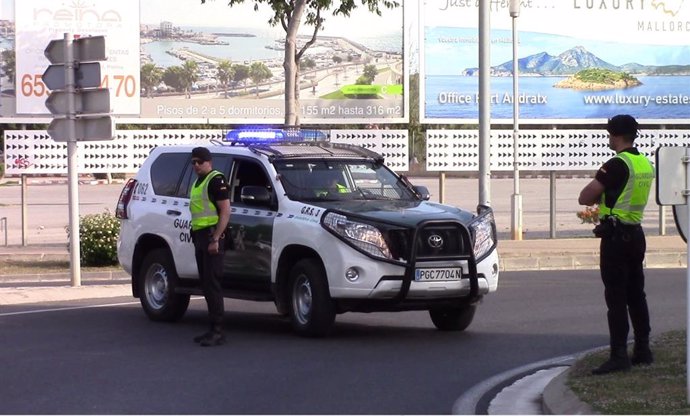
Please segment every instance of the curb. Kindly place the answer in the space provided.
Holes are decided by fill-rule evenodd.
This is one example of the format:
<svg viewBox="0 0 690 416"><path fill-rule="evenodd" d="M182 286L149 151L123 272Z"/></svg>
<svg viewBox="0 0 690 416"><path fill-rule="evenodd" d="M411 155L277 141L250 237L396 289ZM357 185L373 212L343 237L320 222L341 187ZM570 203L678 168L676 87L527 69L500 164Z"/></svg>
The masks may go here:
<svg viewBox="0 0 690 416"><path fill-rule="evenodd" d="M18 284L52 283L71 282L71 272L57 272L55 273L19 274L0 275L0 284ZM84 281L92 281L104 284L110 284L114 282L120 282L124 280L130 281L131 276L122 270L112 270L114 271L81 272L81 279Z"/></svg>
<svg viewBox="0 0 690 416"><path fill-rule="evenodd" d="M560 415L599 414L593 410L591 406L580 400L566 384L571 368L569 367L548 383L544 389L541 402L543 414L554 415Z"/></svg>

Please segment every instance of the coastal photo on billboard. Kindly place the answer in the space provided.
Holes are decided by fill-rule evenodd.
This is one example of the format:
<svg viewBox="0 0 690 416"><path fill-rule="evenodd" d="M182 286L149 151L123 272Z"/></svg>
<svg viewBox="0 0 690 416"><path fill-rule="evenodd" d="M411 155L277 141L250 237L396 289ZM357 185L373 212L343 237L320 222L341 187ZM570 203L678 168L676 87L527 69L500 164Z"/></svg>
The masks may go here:
<svg viewBox="0 0 690 416"><path fill-rule="evenodd" d="M141 0L141 69L142 91L140 118L144 119L177 118L203 118L215 122L262 122L282 123L284 119L285 77L283 68L285 32L280 24L274 27L268 25L273 10L264 2L254 11L254 2L247 2L229 7L225 1L208 1L202 5L200 1L180 0ZM403 8L383 9L380 17L360 5L352 13L350 18L332 15L332 10L324 15L326 21L316 40L301 57L299 103L300 118L303 123L401 122L406 120L404 100L404 85L406 78L403 55ZM303 25L298 35L298 48L302 48L311 38L314 27Z"/></svg>
<svg viewBox="0 0 690 416"><path fill-rule="evenodd" d="M687 40L690 29L690 2L681 0L650 1L522 0L519 15L513 22L508 9L509 2L491 2L490 61L490 90L491 116L493 121L512 121L513 103L513 48L512 25L517 27L518 99L521 120L538 123L579 122L594 119L605 119L616 113L628 113L647 121L687 123L690 118L690 47ZM422 120L427 123L474 122L478 119L478 55L479 51L478 2L461 0L426 0L420 5L421 33L420 71L421 77L420 96Z"/></svg>

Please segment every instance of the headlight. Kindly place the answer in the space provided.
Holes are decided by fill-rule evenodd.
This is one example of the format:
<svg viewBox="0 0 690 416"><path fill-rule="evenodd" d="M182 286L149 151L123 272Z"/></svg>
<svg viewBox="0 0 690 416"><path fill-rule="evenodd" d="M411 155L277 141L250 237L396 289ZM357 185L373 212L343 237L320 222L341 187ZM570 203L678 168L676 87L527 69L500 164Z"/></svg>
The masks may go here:
<svg viewBox="0 0 690 416"><path fill-rule="evenodd" d="M360 250L364 251L376 257L382 257L388 259L393 258L381 233L376 227L363 223L351 220L343 215L330 212L323 219L323 226Z"/></svg>
<svg viewBox="0 0 690 416"><path fill-rule="evenodd" d="M474 237L474 255L477 260L479 260L486 256L496 243L495 238L495 231L493 211L490 210L484 213L473 222L470 225L473 231Z"/></svg>

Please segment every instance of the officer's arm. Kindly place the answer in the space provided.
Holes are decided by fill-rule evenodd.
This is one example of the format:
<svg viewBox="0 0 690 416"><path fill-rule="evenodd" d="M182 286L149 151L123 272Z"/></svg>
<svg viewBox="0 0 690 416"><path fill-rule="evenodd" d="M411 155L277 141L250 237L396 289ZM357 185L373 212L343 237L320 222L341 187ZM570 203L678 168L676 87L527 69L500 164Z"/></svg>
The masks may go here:
<svg viewBox="0 0 690 416"><path fill-rule="evenodd" d="M590 206L595 204L599 202L603 193L605 189L604 185L597 179L593 179L590 183L585 186L581 191L578 200L579 204L584 205Z"/></svg>
<svg viewBox="0 0 690 416"><path fill-rule="evenodd" d="M225 200L216 201L216 204L218 211L219 220L214 232L213 238L218 240L225 231L229 222L230 214L230 203L229 199L223 199ZM230 238L230 236L226 236L226 238Z"/></svg>

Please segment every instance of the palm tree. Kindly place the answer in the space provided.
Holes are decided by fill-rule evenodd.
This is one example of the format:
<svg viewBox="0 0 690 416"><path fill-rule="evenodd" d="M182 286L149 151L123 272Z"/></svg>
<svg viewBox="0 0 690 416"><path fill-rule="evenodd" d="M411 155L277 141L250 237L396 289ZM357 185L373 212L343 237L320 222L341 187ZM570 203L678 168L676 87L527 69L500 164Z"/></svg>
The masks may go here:
<svg viewBox="0 0 690 416"><path fill-rule="evenodd" d="M247 65L237 64L238 65L233 65L234 74L232 79L236 82L242 82L245 88L245 94L246 92L246 79L249 78L249 68Z"/></svg>
<svg viewBox="0 0 690 416"><path fill-rule="evenodd" d="M186 98L191 98L190 91L193 85L198 79L198 65L196 61L190 60L186 60L182 66L182 81L184 86Z"/></svg>
<svg viewBox="0 0 690 416"><path fill-rule="evenodd" d="M154 63L146 63L141 67L140 72L141 83L142 87L146 90L146 96L151 97L152 90L160 83L163 77L163 69L159 67Z"/></svg>
<svg viewBox="0 0 690 416"><path fill-rule="evenodd" d="M269 68L262 62L253 62L249 70L249 76L252 80L255 85L256 96L258 97L259 93L258 84L265 80L270 79L273 75Z"/></svg>
<svg viewBox="0 0 690 416"><path fill-rule="evenodd" d="M228 60L221 60L217 66L217 77L223 87L225 98L229 97L227 89L229 83L234 77L234 69L232 63Z"/></svg>
<svg viewBox="0 0 690 416"><path fill-rule="evenodd" d="M2 51L1 57L2 65L2 70L11 83L14 84L15 80L16 69L15 58L15 49L7 49Z"/></svg>

